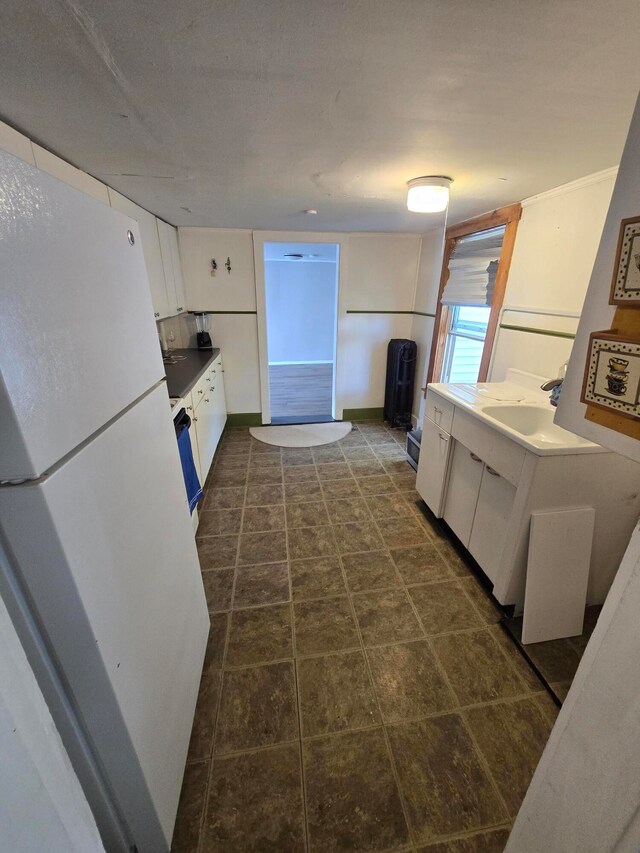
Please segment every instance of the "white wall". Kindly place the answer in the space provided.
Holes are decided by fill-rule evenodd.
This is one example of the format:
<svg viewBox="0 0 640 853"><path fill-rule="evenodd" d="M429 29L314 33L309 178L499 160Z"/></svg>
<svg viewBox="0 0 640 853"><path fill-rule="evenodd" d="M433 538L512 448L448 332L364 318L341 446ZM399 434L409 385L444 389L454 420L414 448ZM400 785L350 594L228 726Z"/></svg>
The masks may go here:
<svg viewBox="0 0 640 853"><path fill-rule="evenodd" d="M288 362L333 361L335 354L337 297L337 267L335 263L307 261L265 260L265 289L267 313L268 353L269 363Z"/></svg>
<svg viewBox="0 0 640 853"><path fill-rule="evenodd" d="M91 812L2 600L0 598L0 751L2 765L0 771L0 849L14 853L97 853L104 850Z"/></svg>
<svg viewBox="0 0 640 853"><path fill-rule="evenodd" d="M501 318L501 326L498 330L489 380L503 380L507 367L514 367L544 376L555 377L559 366L568 359L573 343L573 339L505 328L515 326L552 332L575 334L590 275L614 185L616 169L609 169L522 201L523 210L517 233Z"/></svg>

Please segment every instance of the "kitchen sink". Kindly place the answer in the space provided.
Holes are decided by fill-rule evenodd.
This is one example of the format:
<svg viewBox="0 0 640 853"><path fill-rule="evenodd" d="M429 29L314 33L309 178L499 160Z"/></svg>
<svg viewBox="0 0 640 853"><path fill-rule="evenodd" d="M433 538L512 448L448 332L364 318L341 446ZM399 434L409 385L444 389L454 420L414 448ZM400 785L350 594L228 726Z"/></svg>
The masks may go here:
<svg viewBox="0 0 640 853"><path fill-rule="evenodd" d="M585 446L591 444L588 441L556 425L553 421L555 411L551 406L547 407L527 404L518 404L514 405L491 405L482 407L482 414L491 418L514 432L527 437L540 444L559 446Z"/></svg>

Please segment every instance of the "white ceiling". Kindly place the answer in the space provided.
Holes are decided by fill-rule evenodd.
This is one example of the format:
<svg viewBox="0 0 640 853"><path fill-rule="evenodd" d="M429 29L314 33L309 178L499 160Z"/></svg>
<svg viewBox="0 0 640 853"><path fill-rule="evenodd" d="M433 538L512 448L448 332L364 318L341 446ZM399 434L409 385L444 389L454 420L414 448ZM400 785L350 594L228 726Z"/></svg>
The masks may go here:
<svg viewBox="0 0 640 853"><path fill-rule="evenodd" d="M423 174L450 174L454 179L449 221L457 221L618 163L640 80L637 0L3 0L0 12L0 116L28 135L174 224L297 230L374 230L423 231L436 224L433 216L409 213L405 206L405 181ZM318 208L318 217L304 216L304 208Z"/></svg>

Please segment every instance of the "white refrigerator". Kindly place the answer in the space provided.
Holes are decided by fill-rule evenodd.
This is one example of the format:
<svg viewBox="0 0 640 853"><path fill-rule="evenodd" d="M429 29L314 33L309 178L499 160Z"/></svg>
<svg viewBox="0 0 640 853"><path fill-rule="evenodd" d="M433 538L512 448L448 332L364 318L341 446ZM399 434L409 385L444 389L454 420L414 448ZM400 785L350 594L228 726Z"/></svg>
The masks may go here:
<svg viewBox="0 0 640 853"><path fill-rule="evenodd" d="M161 853L170 847L208 631L209 621L177 448L137 225L132 220L9 154L0 151L0 594L5 600L97 822L107 852Z"/></svg>

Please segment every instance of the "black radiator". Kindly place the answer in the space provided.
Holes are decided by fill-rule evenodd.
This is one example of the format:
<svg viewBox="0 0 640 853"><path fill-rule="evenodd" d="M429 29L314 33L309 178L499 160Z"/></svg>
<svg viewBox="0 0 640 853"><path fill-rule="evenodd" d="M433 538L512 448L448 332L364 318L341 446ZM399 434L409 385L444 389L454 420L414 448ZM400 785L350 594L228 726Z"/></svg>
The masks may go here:
<svg viewBox="0 0 640 853"><path fill-rule="evenodd" d="M415 342L407 339L391 339L388 345L387 356L387 366L384 411L384 419L392 426L405 427L409 428L411 424L411 417L417 349Z"/></svg>

